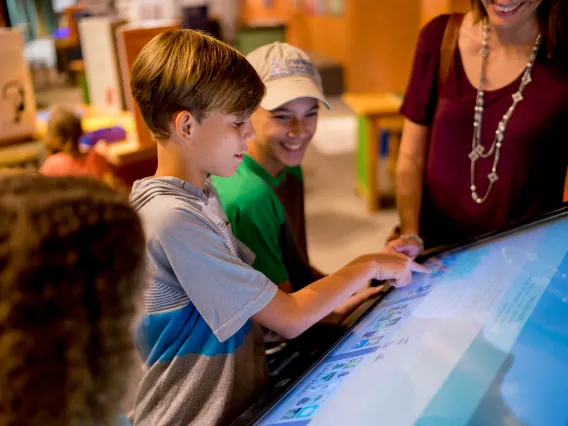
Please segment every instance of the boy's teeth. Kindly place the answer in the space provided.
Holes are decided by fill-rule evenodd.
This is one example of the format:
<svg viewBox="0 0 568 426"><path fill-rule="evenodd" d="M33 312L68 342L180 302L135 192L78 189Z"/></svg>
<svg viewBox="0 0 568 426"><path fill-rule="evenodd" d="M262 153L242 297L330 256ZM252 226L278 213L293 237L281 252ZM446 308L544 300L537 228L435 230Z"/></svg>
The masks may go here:
<svg viewBox="0 0 568 426"><path fill-rule="evenodd" d="M302 145L301 143L298 144L284 143L284 145L287 149L291 150L295 150L299 149Z"/></svg>

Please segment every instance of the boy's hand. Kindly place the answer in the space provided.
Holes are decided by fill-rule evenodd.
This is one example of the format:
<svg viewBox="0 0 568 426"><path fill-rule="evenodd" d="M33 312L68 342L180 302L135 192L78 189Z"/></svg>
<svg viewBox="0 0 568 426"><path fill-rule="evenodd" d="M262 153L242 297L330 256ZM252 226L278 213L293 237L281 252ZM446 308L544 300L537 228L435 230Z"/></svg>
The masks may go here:
<svg viewBox="0 0 568 426"><path fill-rule="evenodd" d="M389 280L389 283L394 287L402 287L410 284L412 280L412 272L424 273L428 273L431 271L426 267L415 262L406 256L401 254L388 254L382 253L377 255L377 270L375 278L380 281L383 280Z"/></svg>
<svg viewBox="0 0 568 426"><path fill-rule="evenodd" d="M373 298L383 292L384 292L384 285L379 285L381 286L366 288L353 295L345 302L340 306L334 310L334 314L340 315L345 317L350 314L363 303L372 298Z"/></svg>
<svg viewBox="0 0 568 426"><path fill-rule="evenodd" d="M396 287L401 287L411 284L412 272L428 273L429 269L413 261L408 257L399 253L379 253L364 255L357 258L347 265L355 265L363 263L368 263L370 267L374 267L376 270L373 278L380 281L388 280L390 284Z"/></svg>
<svg viewBox="0 0 568 426"><path fill-rule="evenodd" d="M367 288L356 293L347 299L343 304L338 307L330 314L319 322L321 324L330 325L334 325L336 326L342 324L350 314L354 311L362 304L370 299L374 298L385 290L385 286L381 285L380 286Z"/></svg>

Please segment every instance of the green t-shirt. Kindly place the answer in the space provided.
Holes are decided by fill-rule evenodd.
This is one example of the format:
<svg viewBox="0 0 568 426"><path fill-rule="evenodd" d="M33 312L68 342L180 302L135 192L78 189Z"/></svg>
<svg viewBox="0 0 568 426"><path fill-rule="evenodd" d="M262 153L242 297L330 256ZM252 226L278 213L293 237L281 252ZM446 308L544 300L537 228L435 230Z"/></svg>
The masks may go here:
<svg viewBox="0 0 568 426"><path fill-rule="evenodd" d="M234 235L255 252L256 258L252 266L263 273L273 282L277 284L289 280L295 290L299 289L319 278L310 268L305 233L304 198L303 177L301 167L286 168L276 177L271 176L266 170L250 157L246 156L233 177L213 177L213 183L217 190L223 207L231 224Z"/></svg>

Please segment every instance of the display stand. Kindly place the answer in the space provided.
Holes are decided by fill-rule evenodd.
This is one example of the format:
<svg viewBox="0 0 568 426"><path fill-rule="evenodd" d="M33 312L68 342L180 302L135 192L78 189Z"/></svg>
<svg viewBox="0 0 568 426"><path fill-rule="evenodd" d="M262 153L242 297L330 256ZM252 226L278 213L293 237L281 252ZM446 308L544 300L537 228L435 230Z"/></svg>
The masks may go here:
<svg viewBox="0 0 568 426"><path fill-rule="evenodd" d="M358 116L358 126L356 168L356 190L359 195L366 200L368 211L374 212L380 209L380 199L378 179L379 133L379 129L387 131L390 136L388 144L389 148L389 169L393 175L402 127L402 118L398 115L403 99L398 95L391 93L373 93L351 94L342 95L342 99Z"/></svg>
<svg viewBox="0 0 568 426"><path fill-rule="evenodd" d="M7 65L0 68L0 146L19 142L30 139L34 131L35 115L35 100L31 76L24 55L24 40L20 30L9 28L0 28L0 62Z"/></svg>
<svg viewBox="0 0 568 426"><path fill-rule="evenodd" d="M130 24L120 27L117 31L119 58L122 78L127 108L134 113L138 142L142 146L151 146L155 147L155 143L143 119L139 109L135 103L130 90L130 73L135 60L137 56L145 45L153 38L157 35L168 30L181 28L179 22L175 21L150 21Z"/></svg>

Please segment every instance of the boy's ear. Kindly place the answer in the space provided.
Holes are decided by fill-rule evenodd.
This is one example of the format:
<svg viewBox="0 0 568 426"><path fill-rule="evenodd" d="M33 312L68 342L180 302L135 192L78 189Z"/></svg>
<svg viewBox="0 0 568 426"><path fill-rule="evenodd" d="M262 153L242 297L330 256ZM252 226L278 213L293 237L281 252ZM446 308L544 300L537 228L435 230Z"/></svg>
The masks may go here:
<svg viewBox="0 0 568 426"><path fill-rule="evenodd" d="M174 117L174 130L177 137L185 140L191 142L193 130L194 130L195 120L191 113L188 111L181 111L176 113Z"/></svg>

